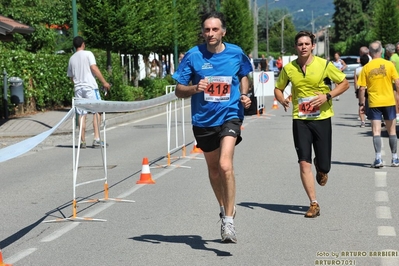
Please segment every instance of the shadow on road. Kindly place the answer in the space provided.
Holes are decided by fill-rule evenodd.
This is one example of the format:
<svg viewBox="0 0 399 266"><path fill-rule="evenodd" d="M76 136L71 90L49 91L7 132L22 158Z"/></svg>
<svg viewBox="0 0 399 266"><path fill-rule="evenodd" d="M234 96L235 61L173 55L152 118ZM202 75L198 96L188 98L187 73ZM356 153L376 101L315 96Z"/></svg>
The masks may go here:
<svg viewBox="0 0 399 266"><path fill-rule="evenodd" d="M370 164L372 163L368 163L354 162L348 162L336 161L332 161L332 164L339 165L346 165L350 166L363 167L370 168Z"/></svg>
<svg viewBox="0 0 399 266"><path fill-rule="evenodd" d="M304 215L309 207L309 206L288 205L280 204L271 204L252 202L244 202L237 204L237 205L245 207L252 209L254 209L254 207L258 207L272 211L280 212L283 213L300 215Z"/></svg>
<svg viewBox="0 0 399 266"><path fill-rule="evenodd" d="M189 246L193 249L195 249L215 252L217 256L232 256L231 252L222 251L217 249L205 247L207 243L212 242L221 243L221 240L204 240L201 236L197 235L174 235L166 236L168 235L150 234L146 235L142 235L136 237L128 238L137 241L146 242L154 244L160 244L163 242L168 243L185 244Z"/></svg>

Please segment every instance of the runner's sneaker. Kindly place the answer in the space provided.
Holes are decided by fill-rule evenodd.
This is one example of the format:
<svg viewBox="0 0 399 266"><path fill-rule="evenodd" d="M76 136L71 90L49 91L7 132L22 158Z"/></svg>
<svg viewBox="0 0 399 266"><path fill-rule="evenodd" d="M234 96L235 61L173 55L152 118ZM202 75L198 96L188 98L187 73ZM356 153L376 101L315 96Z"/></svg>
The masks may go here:
<svg viewBox="0 0 399 266"><path fill-rule="evenodd" d="M364 128L365 126L365 122L363 120L360 125L361 128Z"/></svg>
<svg viewBox="0 0 399 266"><path fill-rule="evenodd" d="M320 207L318 203L316 202L312 202L310 206L310 207L307 212L306 212L304 217L307 218L315 218L320 215Z"/></svg>
<svg viewBox="0 0 399 266"><path fill-rule="evenodd" d="M221 228L221 241L225 243L237 243L237 239L235 229L234 224L227 222L226 224L222 219Z"/></svg>
<svg viewBox="0 0 399 266"><path fill-rule="evenodd" d="M371 168L378 168L383 167L383 160L380 158L376 158L374 162L371 166Z"/></svg>
<svg viewBox="0 0 399 266"><path fill-rule="evenodd" d="M86 142L81 142L80 147L80 149L86 149Z"/></svg>
<svg viewBox="0 0 399 266"><path fill-rule="evenodd" d="M321 186L325 186L328 180L328 174L326 173L324 173L320 171L319 170L316 158L314 158L314 164L317 172L316 175L316 179L319 185Z"/></svg>
<svg viewBox="0 0 399 266"><path fill-rule="evenodd" d="M395 158L397 159L392 159L392 161L391 166L394 167L399 167L399 158Z"/></svg>
<svg viewBox="0 0 399 266"><path fill-rule="evenodd" d="M93 140L93 142L92 147L95 148L100 148L100 144L103 148L104 146L104 142L99 140ZM109 146L107 142L107 146L106 144L107 148Z"/></svg>

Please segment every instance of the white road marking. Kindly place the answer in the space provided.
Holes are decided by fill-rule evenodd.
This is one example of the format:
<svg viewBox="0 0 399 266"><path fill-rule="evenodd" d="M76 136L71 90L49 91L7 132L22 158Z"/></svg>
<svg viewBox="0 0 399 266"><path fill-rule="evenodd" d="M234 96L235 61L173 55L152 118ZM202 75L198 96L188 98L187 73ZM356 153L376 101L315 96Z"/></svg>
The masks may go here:
<svg viewBox="0 0 399 266"><path fill-rule="evenodd" d="M375 201L378 202L389 202L389 198L388 193L387 191L376 191L375 194Z"/></svg>
<svg viewBox="0 0 399 266"><path fill-rule="evenodd" d="M13 255L5 260L4 259L4 263L9 264L13 264L17 262L22 259L31 254L37 250L37 248L30 248L25 250L24 250Z"/></svg>
<svg viewBox="0 0 399 266"><path fill-rule="evenodd" d="M58 238L64 234L68 232L79 225L79 222L71 222L71 223L58 230L57 230L51 234L43 238L42 239L40 242L49 242L54 240Z"/></svg>
<svg viewBox="0 0 399 266"><path fill-rule="evenodd" d="M391 212L390 207L384 206L378 206L376 209L376 215L378 219L392 219L392 215Z"/></svg>
<svg viewBox="0 0 399 266"><path fill-rule="evenodd" d="M387 182L386 175L387 177L387 172L375 172L375 186L381 188L381 187L385 187L387 186Z"/></svg>
<svg viewBox="0 0 399 266"><path fill-rule="evenodd" d="M377 227L378 231L378 235L381 236L396 236L396 232L394 227L390 226L379 226Z"/></svg>

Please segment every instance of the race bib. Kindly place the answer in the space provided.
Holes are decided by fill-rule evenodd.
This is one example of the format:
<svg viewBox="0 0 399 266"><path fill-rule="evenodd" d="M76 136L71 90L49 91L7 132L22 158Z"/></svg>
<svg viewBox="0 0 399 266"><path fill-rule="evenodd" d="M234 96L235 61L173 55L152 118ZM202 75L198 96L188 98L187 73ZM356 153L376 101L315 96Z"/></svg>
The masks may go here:
<svg viewBox="0 0 399 266"><path fill-rule="evenodd" d="M315 97L308 97L306 98L299 98L298 101L298 116L301 117L316 117L320 116L320 107L311 106L309 101Z"/></svg>
<svg viewBox="0 0 399 266"><path fill-rule="evenodd" d="M208 80L208 85L204 92L204 99L205 101L214 102L218 102L229 101L230 99L231 87L232 77L222 76L214 76L210 77L206 77Z"/></svg>

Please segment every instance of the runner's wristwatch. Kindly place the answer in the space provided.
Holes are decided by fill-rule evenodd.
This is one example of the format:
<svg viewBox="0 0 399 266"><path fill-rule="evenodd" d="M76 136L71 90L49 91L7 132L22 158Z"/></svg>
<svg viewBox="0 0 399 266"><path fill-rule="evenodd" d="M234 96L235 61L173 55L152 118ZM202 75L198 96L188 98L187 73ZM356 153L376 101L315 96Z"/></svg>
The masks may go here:
<svg viewBox="0 0 399 266"><path fill-rule="evenodd" d="M332 99L332 96L328 93L326 93L326 96L328 101Z"/></svg>

